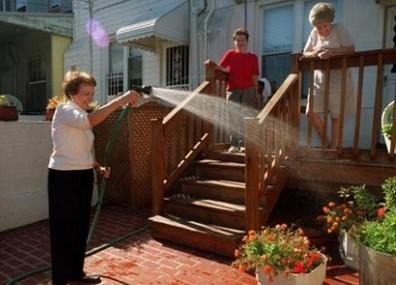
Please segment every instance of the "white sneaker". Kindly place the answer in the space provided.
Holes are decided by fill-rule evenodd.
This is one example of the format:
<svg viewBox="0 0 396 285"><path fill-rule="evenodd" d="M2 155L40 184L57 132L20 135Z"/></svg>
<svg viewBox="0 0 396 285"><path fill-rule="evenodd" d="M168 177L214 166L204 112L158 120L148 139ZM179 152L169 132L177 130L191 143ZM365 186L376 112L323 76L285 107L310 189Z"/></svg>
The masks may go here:
<svg viewBox="0 0 396 285"><path fill-rule="evenodd" d="M238 147L232 146L228 149L228 152L233 153L239 152L239 151Z"/></svg>

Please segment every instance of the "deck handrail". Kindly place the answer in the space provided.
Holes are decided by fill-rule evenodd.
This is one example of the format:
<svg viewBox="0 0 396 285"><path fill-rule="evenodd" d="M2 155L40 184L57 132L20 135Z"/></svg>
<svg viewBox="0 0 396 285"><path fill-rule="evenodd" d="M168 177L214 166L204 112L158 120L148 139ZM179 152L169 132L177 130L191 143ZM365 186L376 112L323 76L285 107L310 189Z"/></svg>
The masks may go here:
<svg viewBox="0 0 396 285"><path fill-rule="evenodd" d="M382 100L384 88L384 69L386 64L396 64L396 48L379 49L355 52L350 54L340 55L334 56L329 59L323 60L316 58L312 58L302 57L301 54L294 54L295 70L300 74L307 71L309 75L309 79L310 93L313 89L313 81L314 71L319 69L324 70L326 78L331 78L331 71L336 69L341 71L340 102L340 120L337 137L338 144L336 147L338 157L343 158L345 150L343 145L344 139L345 114L347 90L347 83L348 77L347 72L348 68L358 68L358 80L354 87L356 94L356 111L354 115L355 120L353 134L353 144L352 151L354 160L359 160L363 151L359 143L361 134L362 114L363 89L365 76L365 68L369 66L376 66L377 71L376 75L374 101L374 111L373 118L371 122L371 128L370 157L372 161L378 158L377 152L381 128ZM325 151L329 149L328 144L327 131L329 127L328 116L324 116L322 136L322 149ZM393 161L395 157L396 133L396 128L392 128L391 145L388 158ZM329 84L326 84L325 89L324 114L329 114ZM307 145L311 148L312 141L313 123L309 118L307 133ZM309 106L313 106L314 96L310 96ZM396 126L396 117L393 117L393 126ZM393 110L396 115L396 103Z"/></svg>
<svg viewBox="0 0 396 285"><path fill-rule="evenodd" d="M297 139L298 131L294 129L298 126L299 106L298 102L300 78L297 74L291 73L270 100L255 118L245 118L245 144L246 148L245 169L246 190L245 194L246 212L246 221L248 229L259 229L263 222L271 212L267 210L265 213L260 213L260 201L264 200L266 205L270 206L274 203L269 196L267 192L267 186L273 181L277 174L281 161L295 145Z"/></svg>
<svg viewBox="0 0 396 285"><path fill-rule="evenodd" d="M205 81L164 117L152 120L152 161L153 177L152 181L153 193L153 215L162 214L164 205L163 199L171 187L184 173L200 153L207 151L214 140L214 128L211 124L203 120L200 116L188 111L189 107L193 104L194 100L199 100L199 95L203 94L211 96L219 96L225 93L225 86L226 74L216 69L216 65L212 62L205 63L206 71L206 76ZM201 104L203 113L206 104Z"/></svg>

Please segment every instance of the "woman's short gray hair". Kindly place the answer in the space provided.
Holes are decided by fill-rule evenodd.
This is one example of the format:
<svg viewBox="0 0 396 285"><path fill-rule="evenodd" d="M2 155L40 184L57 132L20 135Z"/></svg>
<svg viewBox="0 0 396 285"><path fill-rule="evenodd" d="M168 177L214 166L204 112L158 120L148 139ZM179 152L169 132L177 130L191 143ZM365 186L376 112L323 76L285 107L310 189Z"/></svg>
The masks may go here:
<svg viewBox="0 0 396 285"><path fill-rule="evenodd" d="M335 10L334 6L329 3L324 2L320 2L316 4L315 4L311 10L309 14L309 20L311 24L311 25L315 26L322 23L327 22L332 23L334 19L335 15Z"/></svg>

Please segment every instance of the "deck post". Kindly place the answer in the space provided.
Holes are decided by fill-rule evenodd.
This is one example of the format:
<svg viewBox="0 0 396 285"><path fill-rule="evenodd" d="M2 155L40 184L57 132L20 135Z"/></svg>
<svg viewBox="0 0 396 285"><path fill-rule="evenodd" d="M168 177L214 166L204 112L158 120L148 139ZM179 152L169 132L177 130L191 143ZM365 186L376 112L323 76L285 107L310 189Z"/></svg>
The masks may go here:
<svg viewBox="0 0 396 285"><path fill-rule="evenodd" d="M259 205L259 182L260 172L259 167L260 163L259 156L259 143L262 143L257 141L259 127L256 118L245 118L245 147L246 145L245 154L245 179L246 185L245 194L246 220L247 230L257 230L260 228Z"/></svg>
<svg viewBox="0 0 396 285"><path fill-rule="evenodd" d="M166 161L166 147L162 119L151 119L152 125L152 172L153 208L153 215L162 214L163 210L164 185L164 181L166 176L166 167L165 169Z"/></svg>

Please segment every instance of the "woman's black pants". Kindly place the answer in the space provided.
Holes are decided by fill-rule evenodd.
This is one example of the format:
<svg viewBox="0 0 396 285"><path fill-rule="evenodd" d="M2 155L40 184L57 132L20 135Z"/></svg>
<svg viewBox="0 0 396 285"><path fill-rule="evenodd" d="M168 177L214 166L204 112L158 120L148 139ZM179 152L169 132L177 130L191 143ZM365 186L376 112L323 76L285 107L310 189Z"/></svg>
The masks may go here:
<svg viewBox="0 0 396 285"><path fill-rule="evenodd" d="M65 285L68 281L77 280L84 275L83 269L87 238L88 234L90 217L90 206L93 188L93 169L64 171L49 169L48 180L49 214L51 245L52 275L52 281L54 285Z"/></svg>

